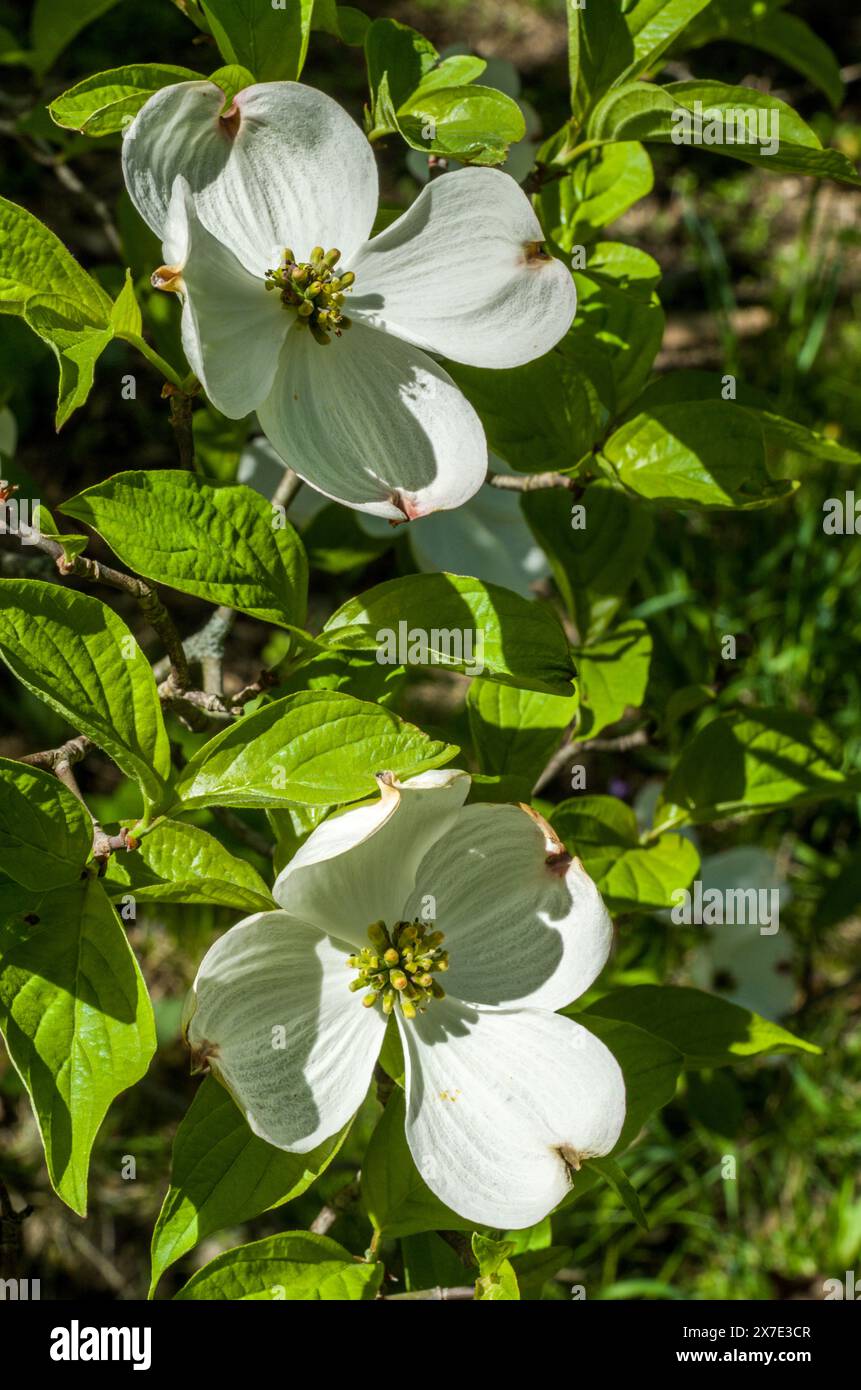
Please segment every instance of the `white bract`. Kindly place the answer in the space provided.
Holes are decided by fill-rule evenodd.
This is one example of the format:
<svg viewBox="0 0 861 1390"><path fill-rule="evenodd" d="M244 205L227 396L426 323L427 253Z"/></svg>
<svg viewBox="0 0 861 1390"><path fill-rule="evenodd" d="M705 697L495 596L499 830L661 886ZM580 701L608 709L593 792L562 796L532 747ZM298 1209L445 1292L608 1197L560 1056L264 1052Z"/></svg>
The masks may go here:
<svg viewBox="0 0 861 1390"><path fill-rule="evenodd" d="M123 145L124 176L133 203L163 243L164 262L153 283L182 295L182 344L213 405L233 419L256 411L262 428L282 458L325 495L372 514L399 521L458 506L475 493L486 475L487 447L482 424L447 372L428 353L486 368L514 368L547 352L569 330L577 299L570 271L543 251L543 232L528 199L510 176L494 169L466 168L432 182L403 216L370 241L378 200L378 175L371 146L341 106L315 89L289 82L253 85L240 92L225 113L223 92L208 80L165 87L148 100L126 132Z"/></svg>
<svg viewBox="0 0 861 1390"><path fill-rule="evenodd" d="M595 884L541 821L520 806L481 803L464 807L471 779L461 770L427 772L400 784L391 774L379 774L380 800L323 822L281 872L273 892L282 910L255 914L232 928L206 954L189 997L183 1026L194 1055L229 1089L257 1136L285 1150L306 1153L348 1122L365 1097L390 1016L397 1021L405 1059L406 1138L418 1168L439 1199L469 1221L505 1229L531 1225L560 1203L581 1160L610 1152L619 1138L625 1112L624 1082L615 1057L587 1028L554 1012L581 994L597 978L610 950L612 926Z"/></svg>

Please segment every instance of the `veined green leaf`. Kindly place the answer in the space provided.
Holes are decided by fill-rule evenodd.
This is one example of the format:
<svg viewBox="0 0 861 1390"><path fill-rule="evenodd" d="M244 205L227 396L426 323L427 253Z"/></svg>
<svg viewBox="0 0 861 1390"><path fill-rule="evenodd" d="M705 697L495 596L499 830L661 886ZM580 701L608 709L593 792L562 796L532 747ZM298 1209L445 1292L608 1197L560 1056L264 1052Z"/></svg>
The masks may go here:
<svg viewBox="0 0 861 1390"><path fill-rule="evenodd" d="M151 667L128 628L112 610L93 597L41 581L12 579L0 582L0 656L18 680L102 748L126 774L138 782L150 809L164 802L171 770L169 746Z"/></svg>
<svg viewBox="0 0 861 1390"><path fill-rule="evenodd" d="M37 768L0 758L0 855L3 872L27 889L48 891L79 880L92 848L93 826L85 807L56 777Z"/></svg>
<svg viewBox="0 0 861 1390"><path fill-rule="evenodd" d="M613 433L603 447L603 454L622 484L649 500L685 507L752 509L787 498L799 485L792 481L772 478L767 471L763 430L756 415L730 402L712 400L654 406L629 420Z"/></svg>
<svg viewBox="0 0 861 1390"><path fill-rule="evenodd" d="M51 1182L60 1197L80 1215L86 1214L88 1155L112 1099L143 1076L155 1049L154 1021L147 991L121 926L98 880L89 878L48 892L16 890L0 894L0 1022L8 1052L30 1095L44 1145Z"/></svg>
<svg viewBox="0 0 861 1390"><path fill-rule="evenodd" d="M97 484L63 505L63 511L94 528L128 567L149 579L288 628L304 621L307 598L307 560L298 534L259 493L242 484L216 484L177 470L147 470L121 473Z"/></svg>
<svg viewBox="0 0 861 1390"><path fill-rule="evenodd" d="M583 795L564 801L554 808L550 822L571 853L580 858L612 912L651 911L672 907L674 891L688 887L698 870L701 859L692 841L680 835L668 832L653 841L641 845L635 813L630 806L613 796Z"/></svg>
<svg viewBox="0 0 861 1390"><path fill-rule="evenodd" d="M356 1301L374 1299L381 1283L384 1271L382 1263L358 1263L349 1252L328 1237L298 1231L284 1233L227 1251L199 1270L175 1297L179 1300Z"/></svg>
<svg viewBox="0 0 861 1390"><path fill-rule="evenodd" d="M702 823L732 815L747 815L857 792L859 779L843 776L843 751L839 740L823 723L798 712L772 708L736 710L713 719L686 745L663 791L662 806L680 808L682 818ZM656 813L656 825L662 822L661 806Z"/></svg>
<svg viewBox="0 0 861 1390"><path fill-rule="evenodd" d="M618 990L599 999L579 1017L589 1027L593 1016L631 1023L669 1043L685 1056L685 1067L696 1068L730 1065L748 1056L786 1052L819 1053L818 1047L797 1037L778 1025L732 1003L698 990L673 986L640 985Z"/></svg>
<svg viewBox="0 0 861 1390"><path fill-rule="evenodd" d="M519 689L478 678L471 682L467 698L467 707L472 735L482 772L502 776L522 776L534 783L559 742L564 731L574 721L579 701L575 694L566 697Z"/></svg>
<svg viewBox="0 0 861 1390"><path fill-rule="evenodd" d="M401 777L439 766L453 757L457 749L432 739L383 708L340 693L305 692L267 704L220 733L197 752L179 776L176 791L183 810L210 805L275 808L291 804L324 806L356 800L376 792L374 773L389 769Z"/></svg>
<svg viewBox="0 0 861 1390"><path fill-rule="evenodd" d="M202 8L225 63L245 67L260 82L299 79L306 58L315 0L288 0L274 7L270 0L201 0Z"/></svg>
<svg viewBox="0 0 861 1390"><path fill-rule="evenodd" d="M55 98L48 106L49 113L58 126L93 136L99 136L124 131L137 112L155 92L166 86L181 82L204 80L203 75L187 68L166 64L144 63L126 65L87 77Z"/></svg>
<svg viewBox="0 0 861 1390"><path fill-rule="evenodd" d="M271 892L252 865L230 853L219 841L198 826L162 818L141 840L139 848L131 853L111 856L103 884L115 896L131 893L135 898L188 904L212 903L235 908L246 913L272 910L274 905Z"/></svg>
<svg viewBox="0 0 861 1390"><path fill-rule="evenodd" d="M318 1178L335 1156L346 1135L346 1128L307 1154L291 1154L269 1144L254 1135L228 1092L211 1077L205 1078L179 1128L174 1141L171 1180L152 1238L152 1293L167 1268L211 1233L249 1220L300 1195Z"/></svg>
<svg viewBox="0 0 861 1390"><path fill-rule="evenodd" d="M575 649L580 681L579 737L593 737L609 725L618 721L629 707L638 708L642 705L648 681L652 647L651 635L643 622L634 618L608 631L587 646Z"/></svg>
<svg viewBox="0 0 861 1390"><path fill-rule="evenodd" d="M503 588L465 576L426 573L384 582L342 605L326 623L320 638L336 648L378 652L377 660L389 664L437 665L528 689L569 696L574 672L564 631L552 610Z"/></svg>

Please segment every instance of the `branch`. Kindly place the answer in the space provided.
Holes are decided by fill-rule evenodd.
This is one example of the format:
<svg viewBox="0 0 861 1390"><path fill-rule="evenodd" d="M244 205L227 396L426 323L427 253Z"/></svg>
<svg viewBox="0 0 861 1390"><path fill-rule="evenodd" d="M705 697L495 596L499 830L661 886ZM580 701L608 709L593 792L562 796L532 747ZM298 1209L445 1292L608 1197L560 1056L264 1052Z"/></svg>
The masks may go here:
<svg viewBox="0 0 861 1390"><path fill-rule="evenodd" d="M156 632L169 656L172 675L178 687L185 688L191 684L189 670L182 642L171 618L154 588L144 580L124 573L83 555L67 559L62 544L24 523L20 522L9 532L28 544L35 545L54 559L58 573L64 577L72 576L96 583L100 583L129 594L135 598L150 625Z"/></svg>
<svg viewBox="0 0 861 1390"><path fill-rule="evenodd" d="M566 742L555 752L533 787L533 796L537 795L565 766L569 759L582 753L598 751L626 752L638 747L646 745L649 741L649 734L644 728L614 737L608 738L598 737L590 740L578 741L574 740Z"/></svg>
<svg viewBox="0 0 861 1390"><path fill-rule="evenodd" d="M577 480L559 472L551 471L541 473L512 475L496 473L489 468L485 480L488 485L505 491L526 492L554 488L563 488L579 494L583 490L581 485Z"/></svg>
<svg viewBox="0 0 861 1390"><path fill-rule="evenodd" d="M169 398L170 420L175 436L182 468L188 471L195 471L195 449L192 420L193 412L192 396L183 391L177 390L169 381L162 389L162 395Z"/></svg>
<svg viewBox="0 0 861 1390"><path fill-rule="evenodd" d="M302 480L290 466L285 466L285 471L271 499L273 506L283 506L285 510L289 507L302 485Z"/></svg>

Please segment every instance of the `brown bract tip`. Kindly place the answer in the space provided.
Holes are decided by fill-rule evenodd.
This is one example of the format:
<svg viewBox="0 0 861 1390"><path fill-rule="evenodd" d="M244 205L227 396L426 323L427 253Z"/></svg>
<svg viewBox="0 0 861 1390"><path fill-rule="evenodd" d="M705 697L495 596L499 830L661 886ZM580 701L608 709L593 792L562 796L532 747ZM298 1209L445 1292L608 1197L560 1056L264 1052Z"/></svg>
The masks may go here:
<svg viewBox="0 0 861 1390"><path fill-rule="evenodd" d="M167 266L163 265L155 270L151 276L151 284L156 289L168 292L179 292L183 289L182 268L175 266Z"/></svg>
<svg viewBox="0 0 861 1390"><path fill-rule="evenodd" d="M553 257L547 251L545 243L541 242L529 242L524 245L524 251L527 264L532 265L540 265L552 261Z"/></svg>
<svg viewBox="0 0 861 1390"><path fill-rule="evenodd" d="M219 117L219 129L221 133L231 140L235 139L241 123L241 112L235 98Z"/></svg>
<svg viewBox="0 0 861 1390"><path fill-rule="evenodd" d="M538 812L526 803L520 803L520 807L539 828L544 837L546 854L545 863L548 869L554 874L563 878L572 862L572 857L548 821Z"/></svg>
<svg viewBox="0 0 861 1390"><path fill-rule="evenodd" d="M210 1071L210 1060L219 1056L219 1046L204 1039L201 1043L191 1048L191 1074L194 1075Z"/></svg>
<svg viewBox="0 0 861 1390"><path fill-rule="evenodd" d="M407 496L396 488L390 495L389 499L398 509L402 515L400 519L390 519L390 524L393 528L420 517L423 513L421 509L416 503L414 499Z"/></svg>
<svg viewBox="0 0 861 1390"><path fill-rule="evenodd" d="M557 1152L569 1170L569 1174L580 1171L585 1156L581 1154L568 1145L561 1145L557 1147Z"/></svg>

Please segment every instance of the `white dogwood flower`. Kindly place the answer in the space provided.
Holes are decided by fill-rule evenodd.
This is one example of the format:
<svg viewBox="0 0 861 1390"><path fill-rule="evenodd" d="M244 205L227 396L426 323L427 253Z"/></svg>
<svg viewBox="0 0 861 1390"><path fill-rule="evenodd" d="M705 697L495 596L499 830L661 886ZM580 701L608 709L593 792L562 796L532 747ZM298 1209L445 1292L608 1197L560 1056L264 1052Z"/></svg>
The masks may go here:
<svg viewBox="0 0 861 1390"><path fill-rule="evenodd" d="M399 521L458 506L475 493L486 474L488 447L476 412L430 353L487 369L516 367L548 352L569 329L577 303L569 269L544 252L542 230L528 199L510 176L494 169L466 168L432 181L402 217L369 241L378 207L378 177L373 151L359 128L335 101L308 86L287 82L252 85L239 93L225 112L223 91L207 80L164 87L148 100L125 133L123 171L134 206L163 242L164 263L152 282L182 295L182 344L213 405L233 419L256 411L263 431L298 474L328 496L369 513Z"/></svg>
<svg viewBox="0 0 861 1390"><path fill-rule="evenodd" d="M204 957L186 1007L184 1030L193 1054L228 1088L257 1136L284 1150L306 1153L349 1121L365 1097L389 1019L396 1018L405 1057L406 1138L420 1172L441 1200L469 1221L501 1228L527 1227L545 1216L567 1194L572 1170L586 1157L609 1153L619 1137L626 1107L622 1073L610 1050L583 1026L554 1012L582 993L596 978L609 954L612 926L595 884L540 820L520 806L480 803L464 807L471 779L462 771L442 769L400 783L390 774L379 774L380 800L327 820L313 832L280 875L273 891L281 910L252 915L226 933Z"/></svg>

